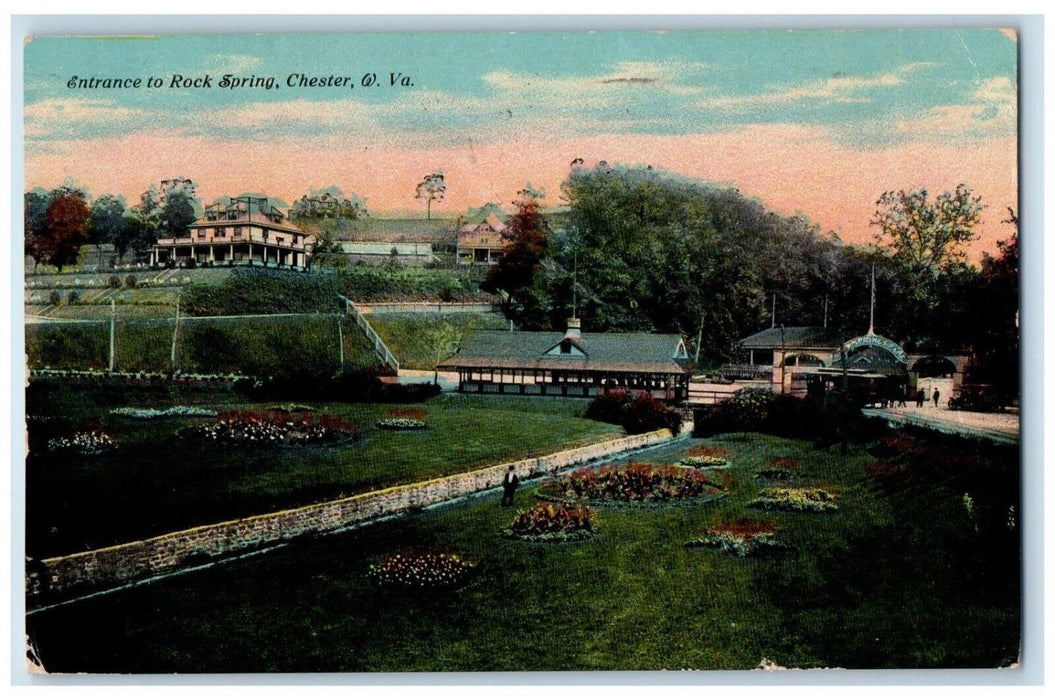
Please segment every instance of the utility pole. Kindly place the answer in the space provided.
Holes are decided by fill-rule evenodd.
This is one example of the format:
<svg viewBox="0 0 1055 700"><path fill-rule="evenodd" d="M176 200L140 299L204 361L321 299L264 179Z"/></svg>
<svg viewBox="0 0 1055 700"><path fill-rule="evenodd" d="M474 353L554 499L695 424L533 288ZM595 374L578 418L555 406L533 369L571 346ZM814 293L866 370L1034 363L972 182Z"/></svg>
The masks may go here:
<svg viewBox="0 0 1055 700"><path fill-rule="evenodd" d="M824 300L823 326L823 327L827 329L828 321L828 308L829 296L827 292L826 292Z"/></svg>
<svg viewBox="0 0 1055 700"><path fill-rule="evenodd" d="M774 291L772 298L771 326L771 328L776 328L775 319L775 315L776 295Z"/></svg>
<svg viewBox="0 0 1055 700"><path fill-rule="evenodd" d="M109 340L109 370L112 374L115 366L115 300L111 299L110 327Z"/></svg>
<svg viewBox="0 0 1055 700"><path fill-rule="evenodd" d="M175 309L175 320L174 327L171 350L171 363L172 373L175 374L177 370L177 345L180 316L180 295L178 292Z"/></svg>

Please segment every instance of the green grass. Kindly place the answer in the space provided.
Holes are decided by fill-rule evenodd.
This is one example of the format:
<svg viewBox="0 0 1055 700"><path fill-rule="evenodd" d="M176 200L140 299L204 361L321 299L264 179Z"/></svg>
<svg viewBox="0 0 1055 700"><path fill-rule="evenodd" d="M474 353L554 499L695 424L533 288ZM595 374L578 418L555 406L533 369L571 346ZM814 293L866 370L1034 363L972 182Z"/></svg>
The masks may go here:
<svg viewBox="0 0 1055 700"><path fill-rule="evenodd" d="M372 326L399 361L401 368L421 370L433 370L438 362L446 358L453 350L453 344L459 343L474 330L498 330L508 328L508 322L501 314L493 313L488 314L388 313L370 315L368 319Z"/></svg>
<svg viewBox="0 0 1055 700"><path fill-rule="evenodd" d="M612 426L581 418L583 402L495 397L440 396L418 406L428 411L428 430L421 432L395 432L376 429L375 422L394 407L378 405L318 405L317 410L353 419L362 429L363 441L334 447L271 449L209 445L180 438L177 433L193 419L180 418L144 421L109 416L107 407L72 403L66 411L71 428L100 420L120 447L102 455L72 458L46 454L31 456L27 464L27 550L35 556L47 556L91 549L194 526L326 500L468 470L513 459L541 455L615 434ZM29 406L30 415L44 415L46 407ZM53 397L45 403L55 406L63 397Z"/></svg>
<svg viewBox="0 0 1055 700"><path fill-rule="evenodd" d="M304 316L295 317L214 319L183 318L178 343L178 368L185 373L237 373L253 375L268 375L285 366L296 366L326 372L337 372L340 362L336 316ZM106 369L109 359L109 322L26 325L26 347L29 368ZM166 371L171 369L171 352L174 319L170 318L118 320L115 341L115 371ZM361 331L347 320L342 323L346 370L376 365L377 359Z"/></svg>
<svg viewBox="0 0 1055 700"><path fill-rule="evenodd" d="M1017 659L1020 622L1015 548L991 550L969 525L958 490L923 478L913 488L887 495L863 472L870 459L864 451L814 450L807 443L757 436L734 436L715 441L735 451L731 496L705 505L662 508L599 508L603 535L578 544L535 545L500 537L515 510L499 508L497 494L335 536L300 542L278 551L33 615L28 626L49 671L111 672L392 671L751 669L764 657L790 667L905 668L1001 666ZM761 485L751 476L768 457L802 457L805 477L826 483L839 493L839 514L766 514L779 522L787 551L742 559L682 544L720 516L750 516L745 506ZM410 545L460 549L478 560L477 577L461 591L436 595L403 594L373 589L366 578L368 564L385 553ZM529 487L519 490L516 507L525 509L533 500ZM676 457L670 449L654 459Z"/></svg>

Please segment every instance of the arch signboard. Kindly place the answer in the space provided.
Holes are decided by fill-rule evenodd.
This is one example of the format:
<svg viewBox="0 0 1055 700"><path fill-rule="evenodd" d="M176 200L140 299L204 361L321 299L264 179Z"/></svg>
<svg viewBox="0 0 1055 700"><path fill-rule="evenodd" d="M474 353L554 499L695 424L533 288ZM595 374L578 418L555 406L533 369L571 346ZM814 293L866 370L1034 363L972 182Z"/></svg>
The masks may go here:
<svg viewBox="0 0 1055 700"><path fill-rule="evenodd" d="M843 344L842 349L848 354L863 347L872 347L884 350L892 355L899 362L907 365L907 356L903 349L896 343L886 338L876 335L866 335L854 338Z"/></svg>

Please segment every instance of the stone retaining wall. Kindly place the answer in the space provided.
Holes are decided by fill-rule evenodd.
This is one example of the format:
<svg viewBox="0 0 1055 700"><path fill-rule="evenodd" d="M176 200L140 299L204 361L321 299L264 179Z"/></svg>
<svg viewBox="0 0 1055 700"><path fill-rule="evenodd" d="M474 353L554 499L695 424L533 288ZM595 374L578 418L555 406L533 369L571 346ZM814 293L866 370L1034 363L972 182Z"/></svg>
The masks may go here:
<svg viewBox="0 0 1055 700"><path fill-rule="evenodd" d="M300 536L324 532L497 487L511 463L521 479L556 473L563 468L626 451L653 445L673 439L669 431L661 430L645 434L620 438L535 458L497 465L473 471L350 497L339 500L204 526L101 549L34 562L27 574L27 590L32 596L47 593L68 593L76 590L104 587L150 576L185 565L291 539ZM682 434L691 434L691 423Z"/></svg>

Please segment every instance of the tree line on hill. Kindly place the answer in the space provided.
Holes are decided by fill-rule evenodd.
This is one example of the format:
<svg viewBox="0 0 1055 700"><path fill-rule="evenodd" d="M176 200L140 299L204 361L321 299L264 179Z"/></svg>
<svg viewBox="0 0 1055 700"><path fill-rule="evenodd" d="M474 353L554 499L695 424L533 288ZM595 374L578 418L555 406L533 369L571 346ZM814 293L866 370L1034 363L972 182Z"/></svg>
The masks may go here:
<svg viewBox="0 0 1055 700"><path fill-rule="evenodd" d="M1018 272L1017 215L1010 209L1009 238L977 267L966 260L964 246L974 239L984 205L965 185L933 197L925 190L887 192L879 195L873 220L874 246L847 245L801 215L781 216L733 188L716 187L653 169L600 165L589 169L576 164L562 187L562 196L570 207L559 228L551 228L540 211L538 199L521 191L517 214L510 220L507 254L491 272L485 288L507 293L506 311L523 329L561 329L567 317L579 316L585 331L650 331L680 333L698 346L701 366L744 361L740 340L774 323L787 326L827 326L848 339L869 329L871 270L875 267L875 330L913 352L973 350L980 361L976 380L998 382L1018 393Z"/></svg>
<svg viewBox="0 0 1055 700"><path fill-rule="evenodd" d="M88 244L112 244L120 259L130 250L138 257L144 256L162 233L177 236L186 235L190 224L200 215L202 209L194 181L179 178L164 181L161 188L151 185L141 196L138 204L129 207L123 197L106 193L92 200L84 189L71 184L65 184L51 190L35 189L24 194L24 251L38 265L42 263L61 269L75 264L82 246Z"/></svg>

